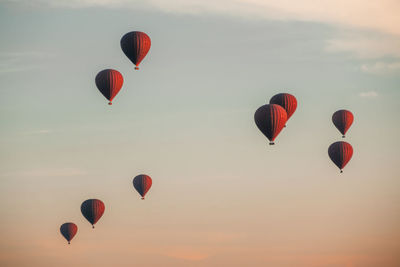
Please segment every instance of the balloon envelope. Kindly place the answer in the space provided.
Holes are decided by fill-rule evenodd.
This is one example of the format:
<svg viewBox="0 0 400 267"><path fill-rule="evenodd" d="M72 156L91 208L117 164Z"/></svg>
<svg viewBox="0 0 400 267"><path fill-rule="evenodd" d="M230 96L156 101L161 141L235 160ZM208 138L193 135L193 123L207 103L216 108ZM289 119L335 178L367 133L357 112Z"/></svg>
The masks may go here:
<svg viewBox="0 0 400 267"><path fill-rule="evenodd" d="M274 141L283 128L287 120L287 114L284 108L278 105L274 104L268 104L264 105L257 109L254 116L255 122L260 131L270 140L270 145L274 144Z"/></svg>
<svg viewBox="0 0 400 267"><path fill-rule="evenodd" d="M96 224L98 220L102 217L103 213L104 213L105 207L104 203L100 200L96 199L89 199L85 201L84 201L81 206L81 211L84 217L85 217L92 225L94 229L94 224Z"/></svg>
<svg viewBox="0 0 400 267"><path fill-rule="evenodd" d="M69 222L61 225L60 230L61 233L68 242L69 245L70 243L70 242L76 234L78 229L77 225L73 223Z"/></svg>
<svg viewBox="0 0 400 267"><path fill-rule="evenodd" d="M353 115L350 111L346 110L339 110L335 112L332 117L332 121L336 128L342 133L343 137L345 137L345 135L348 130L352 124L354 120L354 116Z"/></svg>
<svg viewBox="0 0 400 267"><path fill-rule="evenodd" d="M348 143L343 141L339 141L334 143L329 146L328 151L329 156L334 163L341 171L342 173L342 169L345 167L352 157L353 153L353 149L351 145Z"/></svg>
<svg viewBox="0 0 400 267"><path fill-rule="evenodd" d="M151 45L151 39L146 33L138 31L133 31L125 34L121 39L120 43L122 49L124 53L132 62L132 63L136 65L135 69L138 69L138 67L141 62L145 57L150 49Z"/></svg>
<svg viewBox="0 0 400 267"><path fill-rule="evenodd" d="M270 104L275 104L279 105L284 108L287 113L287 121L291 117L296 110L297 106L297 100L293 95L286 93L279 93L281 94L274 95L270 100Z"/></svg>
<svg viewBox="0 0 400 267"><path fill-rule="evenodd" d="M149 175L140 174L133 179L133 186L142 197L143 200L145 196L147 192L148 192L152 185L152 180Z"/></svg>
<svg viewBox="0 0 400 267"><path fill-rule="evenodd" d="M103 95L105 98L109 100L109 105L111 105L114 98L118 93L122 87L123 83L123 77L121 73L116 70L110 69L105 69L100 72L96 75L95 82L98 89Z"/></svg>

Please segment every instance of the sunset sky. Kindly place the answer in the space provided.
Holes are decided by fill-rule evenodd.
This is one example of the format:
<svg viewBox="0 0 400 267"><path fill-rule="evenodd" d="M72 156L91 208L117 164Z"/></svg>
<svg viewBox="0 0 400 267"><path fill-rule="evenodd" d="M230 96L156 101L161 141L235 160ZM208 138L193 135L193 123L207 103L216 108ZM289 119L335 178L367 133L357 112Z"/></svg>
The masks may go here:
<svg viewBox="0 0 400 267"><path fill-rule="evenodd" d="M0 0L0 114L1 120L0 143L0 266L139 266L143 267L230 266L314 267L400 267L400 104L400 2L396 0L365 1L361 0L290 1L248 0ZM272 147L256 127L253 117L256 109L280 91L297 96L298 108ZM328 145L343 138L331 122L331 116L337 109L350 109L356 118L345 139L355 148L353 157L342 175L327 155ZM120 49L120 39L125 33L135 30L146 32L152 40L152 46L138 72ZM110 107L94 85L96 73L106 68L118 69L124 77L124 86ZM79 205L88 198L100 198L106 205L105 213L93 230L81 214ZM142 173L150 175L154 183L144 202L131 185L133 177ZM69 246L59 232L60 224L70 221L77 224L79 231Z"/></svg>

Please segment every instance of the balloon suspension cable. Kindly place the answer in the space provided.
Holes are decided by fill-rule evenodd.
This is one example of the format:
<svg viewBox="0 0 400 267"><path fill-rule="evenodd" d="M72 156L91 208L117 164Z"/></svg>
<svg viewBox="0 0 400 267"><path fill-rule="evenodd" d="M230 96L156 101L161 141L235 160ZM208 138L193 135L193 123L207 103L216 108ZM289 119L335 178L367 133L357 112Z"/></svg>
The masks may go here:
<svg viewBox="0 0 400 267"><path fill-rule="evenodd" d="M134 66L136 67L133 69L138 70L139 70L139 67L138 66Z"/></svg>
<svg viewBox="0 0 400 267"><path fill-rule="evenodd" d="M343 170L340 170L340 173L343 173Z"/></svg>
<svg viewBox="0 0 400 267"><path fill-rule="evenodd" d="M108 105L112 105L112 104L111 100L108 104Z"/></svg>
<svg viewBox="0 0 400 267"><path fill-rule="evenodd" d="M275 144L272 140L269 144L270 145L274 145Z"/></svg>

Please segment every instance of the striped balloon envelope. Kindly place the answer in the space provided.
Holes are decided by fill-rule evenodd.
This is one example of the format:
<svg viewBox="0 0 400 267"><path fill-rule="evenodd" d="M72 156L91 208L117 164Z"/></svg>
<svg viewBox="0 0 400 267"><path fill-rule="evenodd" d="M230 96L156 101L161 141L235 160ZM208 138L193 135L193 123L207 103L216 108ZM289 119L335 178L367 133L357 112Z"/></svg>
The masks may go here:
<svg viewBox="0 0 400 267"><path fill-rule="evenodd" d="M121 48L126 56L130 59L133 64L136 65L135 69L137 70L139 69L139 65L145 57L149 51L151 46L151 39L146 33L138 31L133 31L126 34L122 37L120 42Z"/></svg>
<svg viewBox="0 0 400 267"><path fill-rule="evenodd" d="M133 179L133 185L137 192L141 195L143 201L145 198L145 196L151 187L152 185L152 180L150 177L150 176L144 174L140 174Z"/></svg>
<svg viewBox="0 0 400 267"><path fill-rule="evenodd" d="M270 100L270 104L276 104L282 106L285 110L287 114L287 121L293 115L297 108L297 100L293 95L286 93L281 93L273 96Z"/></svg>
<svg viewBox="0 0 400 267"><path fill-rule="evenodd" d="M109 105L112 105L112 102L116 95L118 94L122 87L123 83L123 77L121 73L116 70L110 69L105 69L100 72L96 75L95 82L98 89L103 95L105 98L109 100Z"/></svg>
<svg viewBox="0 0 400 267"><path fill-rule="evenodd" d="M353 153L353 149L352 146L348 143L343 141L339 141L330 145L328 149L328 154L330 158L334 163L340 170L341 174L343 171L343 169L348 163L352 157Z"/></svg>
<svg viewBox="0 0 400 267"><path fill-rule="evenodd" d="M76 234L78 229L77 225L71 222L68 222L61 225L60 230L61 233L68 242L69 245L70 243L70 242L74 237Z"/></svg>
<svg viewBox="0 0 400 267"><path fill-rule="evenodd" d="M352 124L354 120L354 116L353 115L350 111L346 110L337 110L332 116L332 121L335 126L340 132L341 133L343 138L344 138L346 133Z"/></svg>
<svg viewBox="0 0 400 267"><path fill-rule="evenodd" d="M94 226L102 216L105 210L105 206L103 202L101 200L95 199L88 199L81 204L81 211L84 217L91 223L92 227L93 228L95 227Z"/></svg>
<svg viewBox="0 0 400 267"><path fill-rule="evenodd" d="M270 141L269 145L273 145L276 138L283 128L287 120L287 114L284 108L279 105L273 104L262 105L255 113L254 118L256 124L259 129Z"/></svg>

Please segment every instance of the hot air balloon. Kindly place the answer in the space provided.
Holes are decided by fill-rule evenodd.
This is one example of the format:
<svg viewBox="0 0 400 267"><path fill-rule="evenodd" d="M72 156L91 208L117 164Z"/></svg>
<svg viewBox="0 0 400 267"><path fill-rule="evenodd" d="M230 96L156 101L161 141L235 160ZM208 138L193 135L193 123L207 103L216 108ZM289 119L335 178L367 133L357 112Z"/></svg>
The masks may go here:
<svg viewBox="0 0 400 267"><path fill-rule="evenodd" d="M333 114L332 119L333 124L335 125L338 130L342 133L342 137L344 138L346 133L352 124L354 119L354 117L352 113L350 111L346 110L338 110Z"/></svg>
<svg viewBox="0 0 400 267"><path fill-rule="evenodd" d="M270 100L270 104L275 104L279 105L284 108L287 114L287 121L291 117L296 110L297 106L297 102L296 98L292 95L287 93L281 93L274 95Z"/></svg>
<svg viewBox="0 0 400 267"><path fill-rule="evenodd" d="M350 160L353 154L353 150L352 146L348 143L343 141L339 141L334 143L329 146L328 153L330 158L340 170L341 174L344 171L342 170Z"/></svg>
<svg viewBox="0 0 400 267"><path fill-rule="evenodd" d="M106 69L101 71L96 75L95 82L98 89L103 95L105 98L109 100L109 105L112 105L112 101L114 98L118 93L122 87L123 83L123 77L121 73L116 70L110 69Z"/></svg>
<svg viewBox="0 0 400 267"><path fill-rule="evenodd" d="M255 122L260 131L270 140L270 145L273 145L276 138L283 128L287 120L287 114L284 108L278 105L274 104L268 104L264 105L257 109L254 116Z"/></svg>
<svg viewBox="0 0 400 267"><path fill-rule="evenodd" d="M69 242L73 239L77 232L78 228L76 224L69 222L68 222L61 225L60 230L61 233L68 242L69 245L71 243Z"/></svg>
<svg viewBox="0 0 400 267"><path fill-rule="evenodd" d="M134 65L136 65L135 69L138 70L141 62L145 57L150 49L151 45L151 41L149 36L145 33L138 31L133 31L128 33L127 33L122 37L120 42L122 50L128 58L132 61Z"/></svg>
<svg viewBox="0 0 400 267"><path fill-rule="evenodd" d="M84 217L92 224L92 228L94 228L94 224L96 224L98 220L102 217L103 213L104 213L105 207L104 203L100 200L96 199L89 199L85 201L84 201L81 206L81 211Z"/></svg>
<svg viewBox="0 0 400 267"><path fill-rule="evenodd" d="M133 186L142 197L142 200L146 199L145 198L146 193L148 192L152 185L152 180L149 175L140 174L133 179Z"/></svg>

